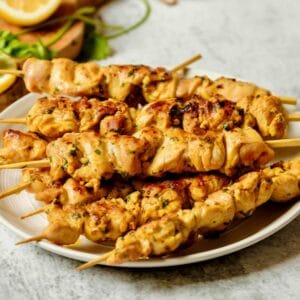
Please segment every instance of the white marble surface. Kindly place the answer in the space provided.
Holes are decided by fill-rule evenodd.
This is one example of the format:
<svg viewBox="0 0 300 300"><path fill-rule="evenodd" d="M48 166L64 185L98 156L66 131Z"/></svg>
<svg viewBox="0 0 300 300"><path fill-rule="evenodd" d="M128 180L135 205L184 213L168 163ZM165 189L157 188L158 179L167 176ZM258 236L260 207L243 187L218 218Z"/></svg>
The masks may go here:
<svg viewBox="0 0 300 300"><path fill-rule="evenodd" d="M0 299L300 299L300 217L282 230L266 240L243 251L218 259L189 266L159 270L134 270L97 267L78 274L73 270L77 262L48 253L33 245L17 247L13 244L19 239L0 224ZM300 97L300 16L300 0L254 0L250 1L228 0L180 0L180 5L173 7L166 7L157 0L152 0L153 12L150 21L139 29L112 42L116 53L106 63L142 63L154 65L174 65L198 52L203 53L204 59L195 65L201 68L239 76L259 83L281 94L288 94ZM106 12L112 23L130 22L140 14L136 1L118 1L109 7Z"/></svg>

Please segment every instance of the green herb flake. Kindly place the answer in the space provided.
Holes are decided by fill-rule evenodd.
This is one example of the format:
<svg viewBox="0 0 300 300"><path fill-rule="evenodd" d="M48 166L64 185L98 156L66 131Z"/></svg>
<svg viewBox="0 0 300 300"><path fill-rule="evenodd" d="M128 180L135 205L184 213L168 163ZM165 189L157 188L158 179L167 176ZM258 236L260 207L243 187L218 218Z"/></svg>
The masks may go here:
<svg viewBox="0 0 300 300"><path fill-rule="evenodd" d="M77 150L78 150L75 144L72 144L72 148L70 149L69 154L74 157L75 156L77 155Z"/></svg>
<svg viewBox="0 0 300 300"><path fill-rule="evenodd" d="M73 213L72 215L72 219L77 220L78 220L82 217L81 214L77 213Z"/></svg>
<svg viewBox="0 0 300 300"><path fill-rule="evenodd" d="M162 207L164 208L168 206L169 202L167 199L162 199Z"/></svg>
<svg viewBox="0 0 300 300"><path fill-rule="evenodd" d="M62 166L62 168L65 170L67 170L68 166L68 162L65 158Z"/></svg>
<svg viewBox="0 0 300 300"><path fill-rule="evenodd" d="M135 74L136 70L136 68L135 70L134 68L130 70L128 74L129 77L133 76Z"/></svg>
<svg viewBox="0 0 300 300"><path fill-rule="evenodd" d="M230 127L228 123L224 123L223 125L223 129L227 131L231 130L230 129Z"/></svg>
<svg viewBox="0 0 300 300"><path fill-rule="evenodd" d="M97 148L94 152L98 155L101 155L101 151L98 149Z"/></svg>

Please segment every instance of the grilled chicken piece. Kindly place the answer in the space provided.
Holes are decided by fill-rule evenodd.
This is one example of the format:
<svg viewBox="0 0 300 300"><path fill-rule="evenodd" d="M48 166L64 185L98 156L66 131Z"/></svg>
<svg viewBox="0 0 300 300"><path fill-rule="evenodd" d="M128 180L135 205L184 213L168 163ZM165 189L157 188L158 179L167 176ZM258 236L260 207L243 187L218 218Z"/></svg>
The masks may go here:
<svg viewBox="0 0 300 300"><path fill-rule="evenodd" d="M280 99L276 97L268 95L263 95L252 98L246 97L241 100L237 102L237 106L247 112L255 118L256 123L258 130L263 137L268 137L281 138L286 137L288 128L287 119L288 121L288 116L287 112L283 108Z"/></svg>
<svg viewBox="0 0 300 300"><path fill-rule="evenodd" d="M107 195L108 192L105 186L96 193L79 184L80 183L69 177L65 182L61 181L52 181L52 179L49 172L49 168L43 168L41 169L27 169L23 170L22 178L22 182L31 182L31 185L27 189L28 192L35 194L35 198L39 201L41 201L47 204L55 202L65 205L68 204L74 205L75 204L81 204L90 202L98 199L102 197Z"/></svg>
<svg viewBox="0 0 300 300"><path fill-rule="evenodd" d="M23 64L23 70L26 75L24 79L26 87L30 92L43 93L46 89L50 95L56 95L60 94L74 96L95 95L99 94L99 84L104 78L101 68L96 64L92 62L82 64L78 64L72 61L65 59L56 59L52 61L40 60L34 58L30 58Z"/></svg>
<svg viewBox="0 0 300 300"><path fill-rule="evenodd" d="M224 131L224 135L226 151L226 160L224 166L224 173L230 176L233 175L237 166L256 167L264 166L274 157L274 153L262 140L260 136L256 131L249 127L247 127L242 130L235 128L230 131Z"/></svg>
<svg viewBox="0 0 300 300"><path fill-rule="evenodd" d="M63 207L63 210L58 205L53 204L48 207L48 209L46 212L48 216L49 225L43 230L42 235L50 241L56 244L61 245L66 245L73 244L77 241L81 234L83 230L83 225L84 225L82 217L85 211L83 206L76 206L76 207L68 205Z"/></svg>
<svg viewBox="0 0 300 300"><path fill-rule="evenodd" d="M26 133L16 130L9 129L11 130L4 130L2 138L3 144L3 148L0 149L0 164L6 164L10 163L37 160L44 158L46 154L46 150L47 142L39 137L33 133Z"/></svg>
<svg viewBox="0 0 300 300"><path fill-rule="evenodd" d="M83 204L97 200L103 197L109 199L121 197L124 198L134 190L133 185L118 179L112 179L109 183L105 183L101 189L96 192L87 188L72 178L68 178L65 182L61 180L57 181L53 181L51 177L49 168L31 168L22 170L22 177L21 182L28 182L32 183L26 189L29 193L34 193L36 200L41 201L47 204L52 203L59 203L62 205L68 205Z"/></svg>
<svg viewBox="0 0 300 300"><path fill-rule="evenodd" d="M100 101L96 99L89 99L83 98L77 101L61 97L57 98L44 98L38 99L35 105L30 110L27 116L27 124L30 130L51 139L60 137L69 132L77 132L94 131L98 132L102 135L112 132L125 133L129 134L133 132L134 125L133 122L129 107L123 102L116 101L112 100Z"/></svg>
<svg viewBox="0 0 300 300"><path fill-rule="evenodd" d="M35 104L30 110L27 115L27 124L31 132L36 132L48 138L55 138L59 137L68 132L79 132L79 126L74 108L74 101L68 99L62 98L42 98L37 100Z"/></svg>
<svg viewBox="0 0 300 300"><path fill-rule="evenodd" d="M89 99L84 98L80 101L76 102L76 106L75 110L78 112L78 116L80 120L80 132L82 132L94 130L102 135L104 135L110 132L115 132L125 134L129 134L133 132L134 128L134 123L133 118L131 114L130 108L124 102L116 101L110 99L105 101L100 101L97 99Z"/></svg>
<svg viewBox="0 0 300 300"><path fill-rule="evenodd" d="M279 100L276 96L271 97L271 92L257 86L253 84L222 77L214 81L205 76L202 77L198 76L187 79L182 79L178 75L170 73L161 67L154 70L146 66L134 66L130 65L120 66L113 65L113 66L102 67L94 63L79 64L67 59L55 59L51 61L44 61L33 58L29 58L25 63L23 67L24 75L24 79L27 89L32 92L47 93L54 95L89 96L99 96L103 98L107 98L111 97L117 100L131 102L131 95L134 94L137 101L142 104L164 99L187 98L193 95L197 95L208 101L219 99L225 99L236 103L239 108L239 101L246 102L241 104L241 107L245 107L245 113L249 113L254 115L258 122L258 127L261 128L263 136L281 138L286 134L287 120L286 116ZM250 104L255 100L261 107L258 111L255 104ZM279 126L280 130L276 131Z"/></svg>
<svg viewBox="0 0 300 300"><path fill-rule="evenodd" d="M234 218L246 217L252 214L256 208L269 200L281 201L285 202L300 196L300 173L299 169L300 165L300 158L276 167L267 169L257 172L251 172L243 176L235 183L221 190L211 194L206 198L204 202L197 202L193 208L189 210L180 210L176 213L166 215L160 219L152 221L141 226L136 230L128 233L117 240L115 248L105 261L109 264L117 264L125 261L143 259L152 256L159 256L171 253L187 242L190 236L196 233L204 233L223 230L231 223ZM288 185L282 190L282 182Z"/></svg>
<svg viewBox="0 0 300 300"><path fill-rule="evenodd" d="M49 172L49 168L29 168L22 171L22 175L21 182L31 182L30 186L26 190L31 193L34 193L36 200L41 201L45 203L52 203L55 199L59 199L63 191L62 186L63 183L60 181L53 182Z"/></svg>
<svg viewBox="0 0 300 300"><path fill-rule="evenodd" d="M135 192L126 197L126 201L121 198L107 200L106 198L93 203L87 207L87 211L88 217L85 217L84 224L84 235L90 240L96 242L100 242L108 240L114 241L124 233L136 228L140 206L140 192Z"/></svg>
<svg viewBox="0 0 300 300"><path fill-rule="evenodd" d="M101 179L108 179L112 177L113 173L117 172L125 176L129 175L132 176L141 174L142 170L139 158L143 150L143 142L131 136L119 135L113 135L102 138L94 132L87 132L85 133L67 133L64 137L54 141L49 144L47 150L47 154L50 160L51 168L50 173L54 181L64 177L68 174L78 181L85 183L89 187L93 187L96 191L99 186Z"/></svg>
<svg viewBox="0 0 300 300"><path fill-rule="evenodd" d="M131 136L113 134L102 137L93 132L77 133L68 133L63 137L48 144L47 155L50 161L51 168L50 173L54 181L58 180L68 175L87 186L98 190L102 179L110 179L115 172L125 177L130 177L139 175L156 177L160 177L168 173L192 172L193 173L220 170L225 174L232 175L240 167L256 167L264 165L273 158L274 153L254 130L250 128L241 129L237 128L231 131L226 131L218 133L212 132L203 137L192 134L176 128L171 128L163 132L156 128L148 127Z"/></svg>
<svg viewBox="0 0 300 300"><path fill-rule="evenodd" d="M204 201L205 197L229 184L230 180L229 178L222 175L215 175L211 174L207 175L198 175L193 177L189 177L176 180L169 180L145 184L140 189L142 196L141 203L141 211L139 224L144 224L151 220L158 219L167 214L176 212L180 209L190 208L197 202Z"/></svg>
<svg viewBox="0 0 300 300"><path fill-rule="evenodd" d="M48 229L44 230L47 238L56 243L63 244L69 244L70 240L74 243L73 239L66 238L64 243L62 238L61 231L75 231L70 236L77 236L79 232L91 240L98 243L109 240L114 241L119 237L128 232L149 221L161 218L161 217L170 213L174 213L183 208L192 207L194 200L191 196L191 190L197 188L200 193L194 201L202 201L209 194L223 187L229 183L229 179L221 175L199 175L195 177L185 178L155 183L142 184L140 191L135 191L127 195L123 198L103 198L97 201L83 205L60 205L56 202L48 206L46 212L48 215L49 224ZM56 237L53 229L58 230L58 237ZM202 199L199 198L202 194Z"/></svg>

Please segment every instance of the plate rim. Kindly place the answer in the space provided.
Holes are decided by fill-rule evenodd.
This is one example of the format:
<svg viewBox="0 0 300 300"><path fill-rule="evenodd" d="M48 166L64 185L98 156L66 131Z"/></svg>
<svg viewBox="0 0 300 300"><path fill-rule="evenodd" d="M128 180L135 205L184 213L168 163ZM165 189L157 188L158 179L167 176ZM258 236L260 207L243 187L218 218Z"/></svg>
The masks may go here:
<svg viewBox="0 0 300 300"><path fill-rule="evenodd" d="M287 211L268 225L257 232L236 242L221 247L200 252L177 257L157 258L152 258L148 260L143 260L131 262L126 262L119 265L109 265L110 267L125 268L159 268L183 265L205 261L239 251L255 244L263 240L277 232L294 220L300 215L300 202L295 202ZM61 256L84 262L90 260L99 256L99 255L88 253L73 249L67 248L53 244L47 241L42 241L35 244L43 249ZM46 95L30 93L17 100L0 113L0 119L11 113L16 114L16 108L23 104L22 103L37 97L42 97ZM19 229L11 223L0 213L0 222L9 229L22 238L28 238L29 236L26 232ZM233 77L229 75L221 75L220 73L212 71L193 68L191 70L199 74L203 73L213 78L222 76ZM106 263L100 263L98 264L108 266Z"/></svg>

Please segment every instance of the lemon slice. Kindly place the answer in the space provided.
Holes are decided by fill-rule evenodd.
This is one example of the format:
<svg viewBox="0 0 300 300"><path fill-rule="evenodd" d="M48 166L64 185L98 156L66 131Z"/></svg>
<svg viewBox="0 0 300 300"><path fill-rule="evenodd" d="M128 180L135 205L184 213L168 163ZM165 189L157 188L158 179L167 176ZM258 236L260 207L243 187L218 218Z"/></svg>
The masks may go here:
<svg viewBox="0 0 300 300"><path fill-rule="evenodd" d="M4 75L0 75L0 94L7 90L16 80L17 77L14 75L6 74ZM17 69L17 66L15 60L8 56L0 52L0 69Z"/></svg>
<svg viewBox="0 0 300 300"><path fill-rule="evenodd" d="M35 25L42 22L52 15L56 10L61 3L61 0L0 0L0 15L3 19L9 23L22 26L30 26Z"/></svg>

